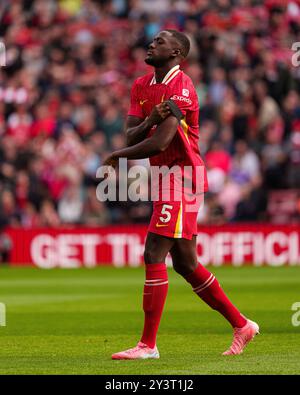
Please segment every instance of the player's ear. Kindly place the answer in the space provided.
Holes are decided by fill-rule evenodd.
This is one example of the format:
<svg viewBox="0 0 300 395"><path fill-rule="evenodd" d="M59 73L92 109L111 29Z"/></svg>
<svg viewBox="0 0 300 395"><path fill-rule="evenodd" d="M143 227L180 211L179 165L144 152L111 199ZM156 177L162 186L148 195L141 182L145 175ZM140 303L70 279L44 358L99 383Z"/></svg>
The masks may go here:
<svg viewBox="0 0 300 395"><path fill-rule="evenodd" d="M180 49L173 49L173 53L174 57L180 56L181 54L181 53Z"/></svg>

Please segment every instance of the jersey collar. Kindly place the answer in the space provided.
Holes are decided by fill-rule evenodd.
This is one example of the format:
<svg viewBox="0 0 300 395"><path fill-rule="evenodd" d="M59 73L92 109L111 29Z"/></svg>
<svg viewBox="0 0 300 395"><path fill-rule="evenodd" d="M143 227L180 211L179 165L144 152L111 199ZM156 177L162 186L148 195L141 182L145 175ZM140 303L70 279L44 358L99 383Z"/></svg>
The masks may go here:
<svg viewBox="0 0 300 395"><path fill-rule="evenodd" d="M162 82L162 84L168 85L168 84L180 71L180 67L181 66L177 65L175 66L169 70L169 71L165 76ZM150 83L150 85L152 85L157 84L155 76L155 74L154 74L152 79Z"/></svg>

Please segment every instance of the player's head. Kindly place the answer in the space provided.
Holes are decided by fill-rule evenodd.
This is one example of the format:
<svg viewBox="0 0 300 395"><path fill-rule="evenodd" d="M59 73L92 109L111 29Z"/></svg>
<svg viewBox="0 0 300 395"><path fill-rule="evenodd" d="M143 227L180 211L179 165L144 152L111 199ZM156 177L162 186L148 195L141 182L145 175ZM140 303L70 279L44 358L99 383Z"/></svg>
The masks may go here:
<svg viewBox="0 0 300 395"><path fill-rule="evenodd" d="M155 36L152 42L149 46L149 48L145 62L150 65L156 67L162 67L166 64L171 61L175 61L179 64L188 55L190 47L190 42L186 35L182 33L175 30L163 30Z"/></svg>

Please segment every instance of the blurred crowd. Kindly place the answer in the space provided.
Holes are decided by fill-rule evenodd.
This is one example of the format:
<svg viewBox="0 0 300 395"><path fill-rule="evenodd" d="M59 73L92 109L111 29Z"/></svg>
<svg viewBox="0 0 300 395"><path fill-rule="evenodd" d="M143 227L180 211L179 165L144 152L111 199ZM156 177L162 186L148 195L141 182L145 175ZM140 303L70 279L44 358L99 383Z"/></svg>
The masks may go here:
<svg viewBox="0 0 300 395"><path fill-rule="evenodd" d="M151 214L151 203L101 203L97 199L95 190L99 181L95 178L96 171L108 153L125 146L124 123L129 105L129 92L134 79L150 71L144 60L147 46L155 34L164 28L177 29L186 33L191 40L191 50L183 68L195 83L200 105L200 149L207 165L210 190L207 195L204 209L199 215L199 223L222 223L228 221L270 220L268 210L270 192L274 190L296 190L296 199L294 220L299 220L300 209L300 68L292 65L292 44L300 41L300 0L268 0L264 1L248 0L60 0L0 0L0 40L6 46L6 66L0 69L0 227L5 225L26 227L83 224L95 226L113 223L147 222Z"/></svg>

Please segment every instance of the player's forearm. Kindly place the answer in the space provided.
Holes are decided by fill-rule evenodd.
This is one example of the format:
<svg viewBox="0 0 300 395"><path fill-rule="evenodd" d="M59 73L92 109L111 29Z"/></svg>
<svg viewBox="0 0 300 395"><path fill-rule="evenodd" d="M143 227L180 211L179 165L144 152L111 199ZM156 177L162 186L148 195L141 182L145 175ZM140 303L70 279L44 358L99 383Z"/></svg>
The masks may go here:
<svg viewBox="0 0 300 395"><path fill-rule="evenodd" d="M144 140L147 136L149 132L153 125L149 120L148 118L147 118L137 126L129 128L126 131L127 146L129 147L137 144Z"/></svg>
<svg viewBox="0 0 300 395"><path fill-rule="evenodd" d="M148 138L143 141L133 146L122 149L113 153L113 157L117 159L121 158L134 159L142 159L151 157L160 153L165 150L166 147L155 138Z"/></svg>

